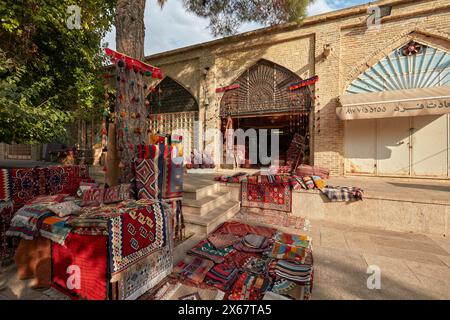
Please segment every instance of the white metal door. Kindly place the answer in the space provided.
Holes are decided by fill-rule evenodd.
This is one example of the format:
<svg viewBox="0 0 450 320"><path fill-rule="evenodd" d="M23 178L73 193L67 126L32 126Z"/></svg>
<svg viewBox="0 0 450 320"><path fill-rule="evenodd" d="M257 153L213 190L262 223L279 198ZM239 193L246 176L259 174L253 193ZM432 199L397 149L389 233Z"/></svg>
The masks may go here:
<svg viewBox="0 0 450 320"><path fill-rule="evenodd" d="M448 125L448 115L442 116L421 116L412 118L413 128L413 133L411 138L412 144L412 160L411 165L412 171L412 175L419 176L426 176L443 177L448 175L449 156Z"/></svg>
<svg viewBox="0 0 450 320"><path fill-rule="evenodd" d="M345 138L346 172L354 174L356 173L375 174L376 162L376 120L374 119L368 120L346 121L345 124Z"/></svg>
<svg viewBox="0 0 450 320"><path fill-rule="evenodd" d="M377 173L381 175L410 175L410 117L399 117L397 118L387 118L378 120L377 151Z"/></svg>

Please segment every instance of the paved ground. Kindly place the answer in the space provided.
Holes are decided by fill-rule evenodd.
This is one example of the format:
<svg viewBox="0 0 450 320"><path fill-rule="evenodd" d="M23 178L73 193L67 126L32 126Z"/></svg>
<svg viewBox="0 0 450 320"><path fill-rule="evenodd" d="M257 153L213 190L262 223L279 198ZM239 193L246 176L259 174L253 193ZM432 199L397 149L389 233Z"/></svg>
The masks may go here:
<svg viewBox="0 0 450 320"><path fill-rule="evenodd" d="M450 240L442 237L418 234L393 232L337 224L326 222L312 221L312 231L314 251L315 271L315 286L313 292L313 299L319 300L324 299L450 299ZM53 289L42 291L30 290L28 281L18 281L15 271L12 267L0 274L0 299L68 299ZM381 290L369 290L366 285L368 276L367 267L377 265L381 271ZM175 259L179 259L183 256L184 252L201 239L197 236L190 239L178 248ZM282 231L292 231L287 228Z"/></svg>

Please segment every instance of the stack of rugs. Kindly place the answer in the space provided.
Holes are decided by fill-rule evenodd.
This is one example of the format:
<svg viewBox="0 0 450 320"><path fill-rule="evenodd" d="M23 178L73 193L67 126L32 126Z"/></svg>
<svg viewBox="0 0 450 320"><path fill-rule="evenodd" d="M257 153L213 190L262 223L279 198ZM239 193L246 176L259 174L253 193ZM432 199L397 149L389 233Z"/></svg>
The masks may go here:
<svg viewBox="0 0 450 320"><path fill-rule="evenodd" d="M307 300L311 298L314 272L311 237L304 235L295 235L284 233L272 228L253 226L236 221L230 221L225 223L205 239L188 251L188 255L175 267L172 277L157 291L151 296L155 299L180 299L180 295L174 295L173 289L168 291L168 287L191 287L190 295L195 293L196 299L201 300L203 290L215 290L214 298L221 297L226 300Z"/></svg>

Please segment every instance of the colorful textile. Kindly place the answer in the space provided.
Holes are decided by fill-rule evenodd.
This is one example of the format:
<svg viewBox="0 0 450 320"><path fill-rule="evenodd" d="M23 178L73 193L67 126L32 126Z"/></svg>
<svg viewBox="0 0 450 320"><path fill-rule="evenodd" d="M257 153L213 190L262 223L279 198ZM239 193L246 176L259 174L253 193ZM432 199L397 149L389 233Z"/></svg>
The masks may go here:
<svg viewBox="0 0 450 320"><path fill-rule="evenodd" d="M310 221L302 217L295 216L289 213L285 212L271 210L267 210L254 208L242 208L241 213L237 216L244 221L248 223L257 224L262 224L266 225L275 226L287 227L305 231L308 231L310 228Z"/></svg>
<svg viewBox="0 0 450 320"><path fill-rule="evenodd" d="M262 277L257 276L243 272L235 283L233 287L232 291L228 298L230 300L260 300L262 296L267 290L270 284L269 279Z"/></svg>
<svg viewBox="0 0 450 320"><path fill-rule="evenodd" d="M93 189L95 188L99 188L99 187L98 183L94 182L80 181L79 187L78 188L76 194L79 198L81 198L83 197L83 193L87 190Z"/></svg>
<svg viewBox="0 0 450 320"><path fill-rule="evenodd" d="M307 249L311 248L311 237L310 237L306 235L294 235L281 232L277 232L274 237L274 240L284 244L300 247L306 248Z"/></svg>
<svg viewBox="0 0 450 320"><path fill-rule="evenodd" d="M34 197L39 194L40 187L33 168L28 168L24 169L9 169L12 186L12 199L16 208L18 208Z"/></svg>
<svg viewBox="0 0 450 320"><path fill-rule="evenodd" d="M77 205L74 201L64 201L66 202L52 204L48 205L47 209L54 213L58 216L60 217L64 217L69 215L73 215L78 213L81 211L81 207Z"/></svg>
<svg viewBox="0 0 450 320"><path fill-rule="evenodd" d="M109 220L108 225L110 236L109 252L110 256L110 269L113 277L129 268L139 268L139 262L147 257L152 253L166 245L169 241L168 236L168 218L163 205L160 203L156 202L151 205L133 208L122 214Z"/></svg>
<svg viewBox="0 0 450 320"><path fill-rule="evenodd" d="M323 189L325 186L325 182L321 177L317 176L311 176L312 179L314 183L316 188L319 189Z"/></svg>
<svg viewBox="0 0 450 320"><path fill-rule="evenodd" d="M228 247L240 241L241 237L231 234L217 232L210 234L208 237L208 241L217 249L222 249L226 247Z"/></svg>
<svg viewBox="0 0 450 320"><path fill-rule="evenodd" d="M272 261L269 266L269 274L274 277L278 277L292 281L301 284L311 284L313 277L313 269L312 265L306 264L300 264L293 262L282 260Z"/></svg>
<svg viewBox="0 0 450 320"><path fill-rule="evenodd" d="M97 188L93 189L89 189L83 192L83 195L82 206L99 206L102 204L103 200L104 189L100 188Z"/></svg>
<svg viewBox="0 0 450 320"><path fill-rule="evenodd" d="M225 263L230 266L234 268L239 269L243 268L250 260L256 257L260 257L260 254L256 253L249 253L236 250L233 252L225 257Z"/></svg>
<svg viewBox="0 0 450 320"><path fill-rule="evenodd" d="M233 234L242 237L246 236L248 234L255 234L264 236L269 238L273 236L277 230L272 228L265 227L253 226L241 222L235 221L228 221L221 225L215 232Z"/></svg>
<svg viewBox="0 0 450 320"><path fill-rule="evenodd" d="M212 267L209 271L206 276L205 283L215 287L223 291L228 291L238 277L238 269L234 268L227 264L219 264Z"/></svg>
<svg viewBox="0 0 450 320"><path fill-rule="evenodd" d="M58 244L64 245L67 238L71 230L70 226L67 225L65 220L59 217L55 216L51 216L44 219L41 226L40 231L40 235L45 238L49 239Z"/></svg>
<svg viewBox="0 0 450 320"><path fill-rule="evenodd" d="M312 175L321 177L323 179L328 179L329 177L329 170L319 167L302 164L301 163L296 170L296 175L301 176L312 176Z"/></svg>
<svg viewBox="0 0 450 320"><path fill-rule="evenodd" d="M76 188L74 191L72 185L74 177L73 176L73 172L69 166L53 166L46 168L45 176L46 188L48 194L52 195L65 193L72 194L76 192Z"/></svg>
<svg viewBox="0 0 450 320"><path fill-rule="evenodd" d="M27 205L38 204L53 204L62 202L68 195L69 194L61 194L57 195L52 195L48 196L44 195L42 196L38 196L32 199L26 203Z"/></svg>
<svg viewBox="0 0 450 320"><path fill-rule="evenodd" d="M292 193L289 184L281 183L259 183L241 182L241 203L242 207L258 208L274 210L286 212L291 212L292 202Z"/></svg>
<svg viewBox="0 0 450 320"><path fill-rule="evenodd" d="M225 293L222 291L214 289L207 289L190 286L177 281L166 281L157 291L152 294L141 297L140 300L165 300L163 301L172 300L223 300Z"/></svg>
<svg viewBox="0 0 450 320"><path fill-rule="evenodd" d="M311 190L315 188L315 186L314 182L310 176L304 176L303 179L304 184L306 185L307 189Z"/></svg>
<svg viewBox="0 0 450 320"><path fill-rule="evenodd" d="M271 290L274 293L289 297L290 299L299 300L309 300L311 293L311 284L304 285L300 285L291 281L284 279L282 279L275 282Z"/></svg>
<svg viewBox="0 0 450 320"><path fill-rule="evenodd" d="M41 205L36 204L24 206L17 211L13 217L11 221L11 225L6 234L9 236L17 236L27 240L32 240L39 235L38 233L43 221L45 218L54 215L46 207L46 205Z"/></svg>
<svg viewBox="0 0 450 320"><path fill-rule="evenodd" d="M214 180L217 181L229 183L239 183L247 179L248 174L244 172L239 172L233 175L224 175L215 177Z"/></svg>
<svg viewBox="0 0 450 320"><path fill-rule="evenodd" d="M210 260L195 256L191 256L187 255L181 262L180 261L174 269L174 273L178 274L181 279L186 279L194 283L194 284L198 284L202 283L206 275L210 269L214 266L214 262Z"/></svg>
<svg viewBox="0 0 450 320"><path fill-rule="evenodd" d="M291 245L280 243L282 242L275 241L270 252L269 253L269 257L276 259L285 260L290 260L302 263L304 263L308 254L309 254L310 250L309 248L299 247Z"/></svg>
<svg viewBox="0 0 450 320"><path fill-rule="evenodd" d="M234 250L233 246L226 247L222 249L217 249L210 243L206 240L203 240L198 244L190 250L187 252L190 254L196 255L213 261L216 263L222 263L227 255L234 251Z"/></svg>
<svg viewBox="0 0 450 320"><path fill-rule="evenodd" d="M162 199L169 200L181 200L183 196L183 157L173 157L173 147L166 146L164 150L164 155L163 159L164 163L162 172L160 173L162 176Z"/></svg>
<svg viewBox="0 0 450 320"><path fill-rule="evenodd" d="M257 174L250 176L247 178L247 182L253 184L271 184L276 185L280 184L285 185L289 185L289 177L285 175L266 175Z"/></svg>
<svg viewBox="0 0 450 320"><path fill-rule="evenodd" d="M153 160L142 159L138 159L134 161L135 167L135 178L137 199L158 199L159 195L159 182L158 184L159 171L157 159Z"/></svg>
<svg viewBox="0 0 450 320"><path fill-rule="evenodd" d="M248 259L244 265L242 267L243 270L249 273L255 274L258 275L264 275L266 272L269 260L259 257L253 257L249 259Z"/></svg>
<svg viewBox="0 0 450 320"><path fill-rule="evenodd" d="M307 189L307 187L305 183L303 181L302 177L296 176L291 176L290 183L291 186L293 190L298 190Z"/></svg>
<svg viewBox="0 0 450 320"><path fill-rule="evenodd" d="M106 300L108 297L108 276L107 253L107 236L86 236L70 233L65 243L65 247L52 241L52 272L53 276L52 280L55 285L74 297L92 300ZM72 273L68 273L68 270L74 270L70 266L78 266L81 274L79 286L68 287L69 278Z"/></svg>
<svg viewBox="0 0 450 320"><path fill-rule="evenodd" d="M121 184L116 186L105 189L105 191L103 199L103 203L108 204L115 203L128 200L130 199L131 189L131 185L129 184Z"/></svg>
<svg viewBox="0 0 450 320"><path fill-rule="evenodd" d="M322 191L323 194L328 197L329 200L333 202L347 202L363 200L363 191L361 188L355 187L338 187L326 186Z"/></svg>
<svg viewBox="0 0 450 320"><path fill-rule="evenodd" d="M8 169L0 169L0 201L6 201L4 202L11 200L11 195L12 183Z"/></svg>
<svg viewBox="0 0 450 320"><path fill-rule="evenodd" d="M165 246L164 248L153 253L146 259L146 263L141 265L140 268L134 271L125 273L118 282L118 300L133 300L138 298L155 287L168 276L170 275L173 269L173 254L169 246Z"/></svg>
<svg viewBox="0 0 450 320"><path fill-rule="evenodd" d="M267 250L270 243L269 239L263 236L252 234L248 234L250 235L246 235L242 241L234 245L234 248L240 251L249 252L255 252L253 253L263 252Z"/></svg>

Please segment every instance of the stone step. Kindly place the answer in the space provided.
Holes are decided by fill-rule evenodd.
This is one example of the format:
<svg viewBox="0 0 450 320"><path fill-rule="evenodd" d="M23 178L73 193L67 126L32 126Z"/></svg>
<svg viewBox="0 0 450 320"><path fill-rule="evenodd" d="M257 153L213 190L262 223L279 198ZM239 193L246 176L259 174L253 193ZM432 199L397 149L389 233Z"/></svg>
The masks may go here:
<svg viewBox="0 0 450 320"><path fill-rule="evenodd" d="M211 196L219 192L220 188L220 184L217 182L213 182L209 184L191 184L188 182L186 180L183 186L184 192L185 197L190 198L197 200L199 200L208 196Z"/></svg>
<svg viewBox="0 0 450 320"><path fill-rule="evenodd" d="M213 210L204 216L200 216L195 214L187 214L183 212L185 224L188 232L193 232L197 235L207 235L214 231L215 229L223 223L233 218L240 210L240 202L236 201L228 201L228 202Z"/></svg>
<svg viewBox="0 0 450 320"><path fill-rule="evenodd" d="M183 201L183 213L201 216L205 215L227 202L231 199L231 191L220 191L210 196L207 196L197 200L195 194L193 193L184 194Z"/></svg>

